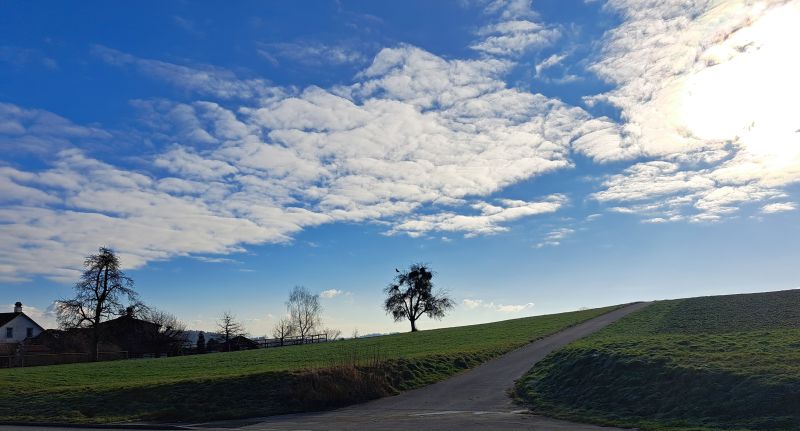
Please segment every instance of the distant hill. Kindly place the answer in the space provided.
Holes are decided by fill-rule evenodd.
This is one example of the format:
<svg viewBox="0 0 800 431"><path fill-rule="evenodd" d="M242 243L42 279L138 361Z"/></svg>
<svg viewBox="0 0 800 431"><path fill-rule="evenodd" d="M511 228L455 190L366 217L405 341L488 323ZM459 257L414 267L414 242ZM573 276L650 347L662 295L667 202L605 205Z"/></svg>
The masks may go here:
<svg viewBox="0 0 800 431"><path fill-rule="evenodd" d="M389 333L372 333L360 335L356 338L368 338L379 337L389 335L398 334L398 332L391 332Z"/></svg>

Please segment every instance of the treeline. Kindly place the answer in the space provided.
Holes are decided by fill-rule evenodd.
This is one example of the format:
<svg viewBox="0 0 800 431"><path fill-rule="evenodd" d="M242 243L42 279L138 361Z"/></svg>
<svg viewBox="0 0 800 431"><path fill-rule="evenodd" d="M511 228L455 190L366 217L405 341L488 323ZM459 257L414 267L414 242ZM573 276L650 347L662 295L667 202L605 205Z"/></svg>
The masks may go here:
<svg viewBox="0 0 800 431"><path fill-rule="evenodd" d="M98 360L104 342L120 345L126 350L158 355L165 353L169 355L179 354L186 348L192 353L239 350L259 347L257 343L249 338L243 324L229 311L224 312L215 325L220 338L207 340L202 332L193 347L187 341L186 326L173 315L144 304L134 289L134 281L121 270L119 257L110 248L101 247L97 253L86 257L80 280L75 284L73 296L56 301L57 317L62 334L50 333L49 344L63 352L83 344L93 360ZM417 331L417 320L424 315L434 319L441 319L455 304L445 291L434 292L432 281L434 274L426 264L412 264L407 271L396 270L395 280L384 289L386 297L382 307L396 321L409 320L412 332ZM321 318L323 309L319 296L299 285L290 290L285 306L285 315L279 318L272 328L272 335L279 346L291 339L292 345L318 339L335 340L341 336L341 331L323 327Z"/></svg>
<svg viewBox="0 0 800 431"><path fill-rule="evenodd" d="M173 315L143 303L134 289L134 281L120 269L120 260L114 251L102 246L97 253L86 257L80 280L75 284L72 297L56 300L57 316L60 330L51 330L39 340L58 353L78 351L89 352L91 360L99 360L101 352L116 349L126 350L136 355L168 355L249 349L259 347L251 338L243 325L231 311L224 312L215 324L219 337L206 340L204 332L200 332L194 345L189 343L186 325ZM293 339L292 344L298 344L295 340L317 339L334 340L340 337L341 331L322 326L322 306L318 295L301 286L296 286L289 293L285 316L278 319L272 330L272 335L282 346L287 339Z"/></svg>

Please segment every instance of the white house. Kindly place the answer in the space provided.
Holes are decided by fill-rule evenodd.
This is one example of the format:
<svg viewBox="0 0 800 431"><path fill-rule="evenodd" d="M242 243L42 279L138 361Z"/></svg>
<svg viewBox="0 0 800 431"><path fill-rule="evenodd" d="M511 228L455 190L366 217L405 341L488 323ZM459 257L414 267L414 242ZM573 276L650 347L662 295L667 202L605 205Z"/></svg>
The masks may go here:
<svg viewBox="0 0 800 431"><path fill-rule="evenodd" d="M37 323L24 313L22 311L22 302L16 302L13 313L0 313L0 343L17 343L29 338L35 337L45 330Z"/></svg>

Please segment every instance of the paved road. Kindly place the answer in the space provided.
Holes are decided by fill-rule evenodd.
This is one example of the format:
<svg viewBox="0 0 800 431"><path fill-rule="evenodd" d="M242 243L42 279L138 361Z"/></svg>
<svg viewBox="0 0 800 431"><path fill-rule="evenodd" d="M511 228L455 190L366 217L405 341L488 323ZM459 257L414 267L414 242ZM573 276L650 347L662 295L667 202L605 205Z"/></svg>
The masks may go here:
<svg viewBox="0 0 800 431"><path fill-rule="evenodd" d="M229 421L195 425L191 428L215 429L266 430L331 430L384 431L401 429L470 431L475 430L616 430L620 429L572 423L529 414L513 405L508 394L514 383L537 362L553 351L603 328L626 315L645 307L649 303L636 303L598 317L527 345L445 381L395 396L328 412L286 415L238 421ZM7 427L0 427L0 431L36 431L34 427Z"/></svg>
<svg viewBox="0 0 800 431"><path fill-rule="evenodd" d="M530 370L534 364L551 352L601 329L628 314L646 307L649 303L636 303L598 317L522 347L473 369L439 383L393 396L354 406L328 412L278 416L248 421L234 421L205 424L199 426L213 428L239 428L245 430L341 430L376 431L405 429L424 430L514 430L523 429L546 430L615 430L611 428L571 423L529 414L512 404L508 392L517 380Z"/></svg>

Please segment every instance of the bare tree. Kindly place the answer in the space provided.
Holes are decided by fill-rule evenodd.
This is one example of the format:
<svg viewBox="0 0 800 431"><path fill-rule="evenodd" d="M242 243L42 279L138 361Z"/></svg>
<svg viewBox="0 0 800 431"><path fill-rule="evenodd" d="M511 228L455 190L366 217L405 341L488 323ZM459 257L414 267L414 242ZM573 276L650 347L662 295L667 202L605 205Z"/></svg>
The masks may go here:
<svg viewBox="0 0 800 431"><path fill-rule="evenodd" d="M156 333L150 334L152 343L158 354L165 352L169 354L175 354L179 352L187 340L186 325L171 314L163 311L148 307L143 309L140 313L140 319L159 325Z"/></svg>
<svg viewBox="0 0 800 431"><path fill-rule="evenodd" d="M231 339L245 334L242 324L237 321L235 317L230 311L225 311L217 323L218 332L224 337L226 348L229 352L231 345L230 341Z"/></svg>
<svg viewBox="0 0 800 431"><path fill-rule="evenodd" d="M357 328L354 328L351 334L351 338L354 339L356 339L360 337L360 336L359 332Z"/></svg>
<svg viewBox="0 0 800 431"><path fill-rule="evenodd" d="M397 274L394 282L385 288L385 292L388 296L383 306L387 313L391 314L396 322L405 319L409 320L412 333L417 331L416 322L422 315L426 315L430 318L437 319L444 318L446 311L454 307L454 302L443 292L434 293L432 280L433 274L425 264L414 264L406 271L400 271L396 269Z"/></svg>
<svg viewBox="0 0 800 431"><path fill-rule="evenodd" d="M336 329L332 328L324 328L321 332L326 335L327 342L328 341L333 341L339 339L341 335L341 330Z"/></svg>
<svg viewBox="0 0 800 431"><path fill-rule="evenodd" d="M57 317L59 324L63 329L78 328L90 328L91 360L98 360L98 347L101 336L101 323L115 315L122 315L126 307L124 303L137 304L137 295L133 288L133 280L121 271L119 259L112 250L106 247L101 247L96 254L89 255L84 262L85 269L79 281L74 286L75 297L68 299L61 299L57 301Z"/></svg>
<svg viewBox="0 0 800 431"><path fill-rule="evenodd" d="M300 335L303 340L322 324L320 317L322 309L319 299L319 295L312 294L309 290L301 286L296 286L290 293L289 299L286 304L288 314L297 334Z"/></svg>
<svg viewBox="0 0 800 431"><path fill-rule="evenodd" d="M278 321L273 328L272 334L274 338L280 340L280 345L283 346L286 338L291 336L294 334L295 330L294 326L289 318L285 317L281 317Z"/></svg>

